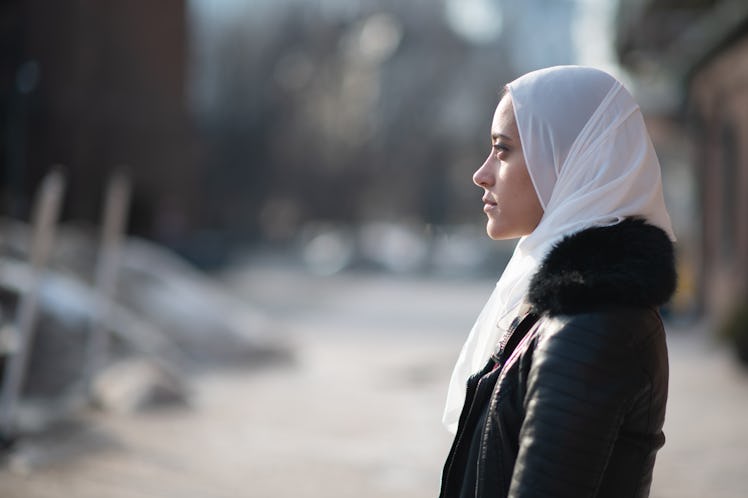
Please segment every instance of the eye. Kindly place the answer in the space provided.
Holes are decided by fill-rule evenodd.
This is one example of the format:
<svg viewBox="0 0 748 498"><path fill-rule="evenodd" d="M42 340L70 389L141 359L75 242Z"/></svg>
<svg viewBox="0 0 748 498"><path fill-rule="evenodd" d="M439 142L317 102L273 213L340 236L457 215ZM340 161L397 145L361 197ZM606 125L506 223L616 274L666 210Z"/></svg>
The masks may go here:
<svg viewBox="0 0 748 498"><path fill-rule="evenodd" d="M492 147L495 153L498 154L509 151L509 148L504 144L500 142L492 143Z"/></svg>

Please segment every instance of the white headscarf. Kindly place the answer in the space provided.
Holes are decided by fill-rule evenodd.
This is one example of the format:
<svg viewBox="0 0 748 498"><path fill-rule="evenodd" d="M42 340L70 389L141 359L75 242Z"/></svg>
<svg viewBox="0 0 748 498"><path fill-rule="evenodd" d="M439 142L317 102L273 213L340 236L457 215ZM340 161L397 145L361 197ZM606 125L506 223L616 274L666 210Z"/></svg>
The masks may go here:
<svg viewBox="0 0 748 498"><path fill-rule="evenodd" d="M533 232L519 240L512 257L472 329L462 349L451 378L443 420L448 430L455 432L465 396L466 383L469 376L483 368L525 297L530 280L551 247L564 236L592 226L612 225L630 216L638 216L659 227L675 240L663 197L659 163L637 104L628 91L613 76L594 68L575 66L557 66L528 73L507 85L511 98L527 167L544 211L542 219Z"/></svg>

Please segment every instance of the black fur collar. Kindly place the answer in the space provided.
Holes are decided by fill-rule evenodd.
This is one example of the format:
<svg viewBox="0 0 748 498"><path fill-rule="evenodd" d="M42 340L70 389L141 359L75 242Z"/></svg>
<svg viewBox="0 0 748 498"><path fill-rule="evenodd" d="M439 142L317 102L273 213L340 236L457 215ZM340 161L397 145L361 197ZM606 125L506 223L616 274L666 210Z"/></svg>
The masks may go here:
<svg viewBox="0 0 748 498"><path fill-rule="evenodd" d="M641 220L632 218L613 226L589 228L565 237L557 243L544 260L530 283L528 299L535 313L563 314L586 312L617 305L656 306L666 303L674 292L676 281L673 245L664 231Z"/></svg>

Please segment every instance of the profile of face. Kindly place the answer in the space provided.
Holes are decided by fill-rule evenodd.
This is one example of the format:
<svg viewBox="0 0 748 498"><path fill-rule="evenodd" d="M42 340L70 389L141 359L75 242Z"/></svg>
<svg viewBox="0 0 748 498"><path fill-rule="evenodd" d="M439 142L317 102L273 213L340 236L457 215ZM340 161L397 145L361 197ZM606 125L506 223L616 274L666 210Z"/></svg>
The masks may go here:
<svg viewBox="0 0 748 498"><path fill-rule="evenodd" d="M538 225L544 212L526 165L510 94L506 93L498 104L493 117L491 129L491 152L483 164L473 175L473 180L476 185L484 189L484 211L488 217L486 230L489 237L495 240L515 238L530 234Z"/></svg>

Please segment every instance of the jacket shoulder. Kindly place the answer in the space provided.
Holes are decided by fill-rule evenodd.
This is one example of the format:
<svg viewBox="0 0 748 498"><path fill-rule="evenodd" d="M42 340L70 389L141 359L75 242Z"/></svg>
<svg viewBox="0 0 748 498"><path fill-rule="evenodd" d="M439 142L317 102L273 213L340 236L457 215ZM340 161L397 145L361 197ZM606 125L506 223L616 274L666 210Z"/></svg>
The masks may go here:
<svg viewBox="0 0 748 498"><path fill-rule="evenodd" d="M524 416L519 433L519 448L508 496L556 496L560 488L565 496L635 496L630 488L646 478L649 453L661 445L660 431L663 417L651 414L664 413L665 373L660 363L659 376L655 376L652 367L664 341L649 341L650 337L660 337L661 323L655 309L642 307L623 307L594 312L541 317L535 330L537 341L526 375L526 387L522 399ZM602 487L611 474L628 485L612 494ZM637 445L633 454L622 440L634 433Z"/></svg>
<svg viewBox="0 0 748 498"><path fill-rule="evenodd" d="M641 346L657 336L664 336L664 329L659 313L653 307L633 306L621 306L583 313L548 315L542 316L537 325L537 347L543 352L584 355L589 357L593 355L600 356L600 360L614 356L619 357Z"/></svg>

